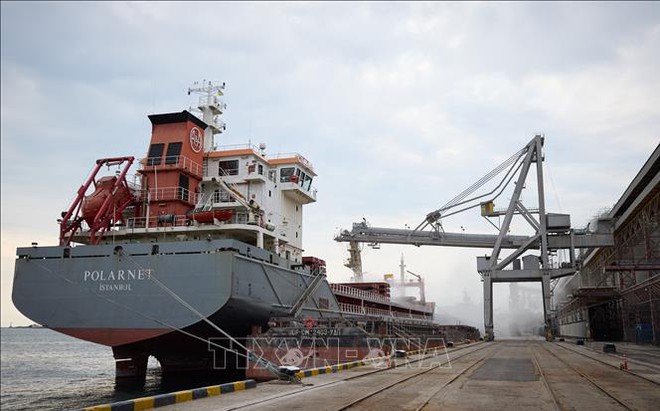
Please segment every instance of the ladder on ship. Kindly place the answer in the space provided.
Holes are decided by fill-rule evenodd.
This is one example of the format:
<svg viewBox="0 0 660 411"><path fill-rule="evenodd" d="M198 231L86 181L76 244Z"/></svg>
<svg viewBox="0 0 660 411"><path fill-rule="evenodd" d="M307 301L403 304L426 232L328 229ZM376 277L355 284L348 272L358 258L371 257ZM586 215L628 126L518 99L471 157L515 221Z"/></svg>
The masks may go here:
<svg viewBox="0 0 660 411"><path fill-rule="evenodd" d="M298 315L304 304L307 300L313 293L317 291L323 281L326 277L324 273L319 271L314 273L314 278L300 296L289 312L290 316L294 317Z"/></svg>
<svg viewBox="0 0 660 411"><path fill-rule="evenodd" d="M213 200L214 194L215 193L212 192L203 194L202 195L193 212L196 213L207 211L211 211L213 207Z"/></svg>
<svg viewBox="0 0 660 411"><path fill-rule="evenodd" d="M411 345L415 345L419 349L423 349L420 339L407 331L401 327L395 324L392 324L392 331L396 336L405 340Z"/></svg>
<svg viewBox="0 0 660 411"><path fill-rule="evenodd" d="M221 179L212 179L212 182L217 184L221 189L227 193L237 202L250 211L257 213L260 211L258 206L246 200L242 193L238 189L237 184L233 183L228 183L223 179L230 176L226 170L221 169L220 174ZM215 201L216 192L212 191L202 196L194 210L194 212L212 211Z"/></svg>

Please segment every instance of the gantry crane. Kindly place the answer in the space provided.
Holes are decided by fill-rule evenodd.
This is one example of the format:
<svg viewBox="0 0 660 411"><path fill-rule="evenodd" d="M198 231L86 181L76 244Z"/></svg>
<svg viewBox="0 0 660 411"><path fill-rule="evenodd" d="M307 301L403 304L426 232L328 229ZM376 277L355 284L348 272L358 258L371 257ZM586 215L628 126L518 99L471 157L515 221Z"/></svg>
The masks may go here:
<svg viewBox="0 0 660 411"><path fill-rule="evenodd" d="M544 136L536 135L532 140L516 153L476 182L442 207L427 214L424 220L414 230L376 227L369 226L365 221L354 223L351 231L344 230L334 239L341 242L383 244L408 244L417 246L426 245L492 249L490 255L477 257L477 269L483 282L485 338L493 341L493 310L492 291L494 282L541 282L542 288L546 336L550 339L551 305L551 292L550 281L575 273L579 267L574 254L576 249L609 246L614 244L611 221L604 218L591 225L589 230L575 230L571 228L569 214L546 213L543 177L543 152ZM494 217L504 217L499 226L488 220L498 230L498 234L445 233L442 223L442 219L477 207L481 207L481 215L487 219ZM522 204L521 197L528 175L535 163L538 209L527 208ZM534 235L509 235L513 216L521 216L534 231ZM494 202L513 181L513 192L506 210L495 210ZM569 250L569 261L558 266L550 261L550 253L556 250ZM508 255L500 259L500 254L503 249L514 250ZM481 193L490 182L496 186L485 193Z"/></svg>

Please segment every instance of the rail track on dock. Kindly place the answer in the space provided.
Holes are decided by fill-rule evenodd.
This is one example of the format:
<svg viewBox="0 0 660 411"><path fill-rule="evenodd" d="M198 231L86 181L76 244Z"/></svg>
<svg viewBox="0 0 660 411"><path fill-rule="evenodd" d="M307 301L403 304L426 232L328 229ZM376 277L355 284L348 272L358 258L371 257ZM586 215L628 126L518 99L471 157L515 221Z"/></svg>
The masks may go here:
<svg viewBox="0 0 660 411"><path fill-rule="evenodd" d="M581 350L577 350L570 348L563 344L554 344L568 351L581 355L585 357L614 368L644 380L652 383L656 385L660 386L659 382L642 375L633 371L629 370L622 370L617 366L602 360ZM647 365L647 367L653 368L657 368L657 366Z"/></svg>
<svg viewBox="0 0 660 411"><path fill-rule="evenodd" d="M420 357L413 360L407 361L403 364L390 368L381 368L351 376L339 380L317 385L303 387L299 389L278 395L273 396L252 402L239 404L225 410L237 410L256 406L262 404L268 403L289 397L316 390L324 389L336 385L365 378L377 374L382 374L392 370L413 364L421 363L428 360L437 359L437 357L447 354L448 358L440 360L440 365L448 364L450 362L471 354L491 347L491 344L479 343L457 348L448 352L443 350L420 355ZM337 410L341 410L349 408L361 401L358 401L353 404L345 404L338 407ZM396 381L393 385L397 385L411 378L403 378ZM427 369L423 372L417 373L413 376L420 375L433 370ZM448 357L459 352L462 355ZM362 400L366 400L369 396L363 396ZM372 396L378 394L372 392Z"/></svg>
<svg viewBox="0 0 660 411"><path fill-rule="evenodd" d="M336 410L343 411L364 403L368 400L397 386L403 383L430 373L440 368L444 365L475 353L476 352L492 347L493 346L488 344L479 349L468 352L432 366L422 371L410 375L406 375L401 378L368 393L344 405ZM482 363L489 357L493 355L492 353L481 357L464 369L425 398L421 404L415 409L418 411L422 409L427 405L429 401L444 389L477 365Z"/></svg>
<svg viewBox="0 0 660 411"><path fill-rule="evenodd" d="M657 390L660 384L643 376L620 369L606 362L574 350L560 346L566 350L585 359L591 360L615 369L610 373L600 371L601 377L594 376L599 372L592 368L589 373L584 371L584 366L582 367L569 361L556 353L544 343L541 343L536 345L585 381L595 388L601 393L624 409L629 410L639 410L648 409L646 405L632 404L631 398L625 398L619 393L614 392L613 388L618 384L622 384L621 380L633 377L639 377L638 384L644 385L653 390ZM537 353L534 353L533 357L540 374L541 378L552 398L557 410L573 409L572 406L561 401L556 388L553 383L549 382L543 372L543 368L538 361ZM610 381L602 381L606 379Z"/></svg>
<svg viewBox="0 0 660 411"><path fill-rule="evenodd" d="M418 405L415 411L420 411L424 409L429 403L432 399L436 397L439 393L457 380L478 365L482 364L488 357L492 356L492 352L491 355L483 357L462 370L461 372L452 378L430 394L426 396L420 405Z"/></svg>
<svg viewBox="0 0 660 411"><path fill-rule="evenodd" d="M269 411L314 409L320 411L389 409L424 411L435 409L508 409L558 411L582 409L611 410L644 410L657 409L660 402L659 384L613 367L614 361L609 357L602 357L611 364L603 364L587 355L540 340L505 340L494 343L475 344L404 358L397 358L394 368L354 368L338 373L323 374L305 381L315 383L305 386L276 381L260 385L243 396L228 397L222 401L201 399L199 403L187 407L179 403L171 410L248 410ZM657 380L659 374L651 372L647 376Z"/></svg>
<svg viewBox="0 0 660 411"><path fill-rule="evenodd" d="M550 394L555 410L560 411L565 410L560 405L560 401L555 391L552 387L550 383L547 379L539 362L537 353L532 350L532 354L531 358L534 364L538 371L540 379L545 387L548 393Z"/></svg>

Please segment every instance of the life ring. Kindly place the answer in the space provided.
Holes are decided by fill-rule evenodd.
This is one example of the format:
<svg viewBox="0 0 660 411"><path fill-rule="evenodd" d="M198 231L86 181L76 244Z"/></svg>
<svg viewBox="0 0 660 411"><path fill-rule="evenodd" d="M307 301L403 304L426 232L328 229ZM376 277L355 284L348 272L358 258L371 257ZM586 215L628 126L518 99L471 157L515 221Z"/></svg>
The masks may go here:
<svg viewBox="0 0 660 411"><path fill-rule="evenodd" d="M312 318L308 318L304 320L304 324L307 329L310 330L316 326L316 321Z"/></svg>

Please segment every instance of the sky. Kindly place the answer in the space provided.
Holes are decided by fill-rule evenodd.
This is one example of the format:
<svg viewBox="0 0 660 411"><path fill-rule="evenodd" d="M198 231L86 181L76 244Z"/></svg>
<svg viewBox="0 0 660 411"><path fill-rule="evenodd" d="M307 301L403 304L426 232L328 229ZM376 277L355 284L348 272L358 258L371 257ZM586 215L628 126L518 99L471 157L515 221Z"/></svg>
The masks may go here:
<svg viewBox="0 0 660 411"><path fill-rule="evenodd" d="M300 152L315 165L318 202L304 207L304 253L327 260L330 281L348 281L352 273L345 267L346 245L332 241L339 230L365 218L374 226L398 228L415 225L522 147L537 133L545 133L545 178L547 211L570 213L574 227L582 227L600 210L613 206L660 141L660 4L653 2L466 3L362 2L303 3L193 2L1 2L1 325L31 323L11 305L11 290L16 246L57 244L57 220L98 158L125 155L145 156L150 135L149 114L180 111L195 102L185 93L194 80L226 81L227 130L215 144L266 143L268 153ZM458 321L479 322L461 307L476 307L479 318L482 290L475 257L486 252L482 250L383 245L378 251L365 247L362 260L369 279L380 280L384 273L397 273L402 253L409 269L425 277L427 297ZM473 233L495 233L476 211L447 218L445 229ZM495 286L496 327L508 308L508 285ZM533 195L522 195L529 207L537 206Z"/></svg>

